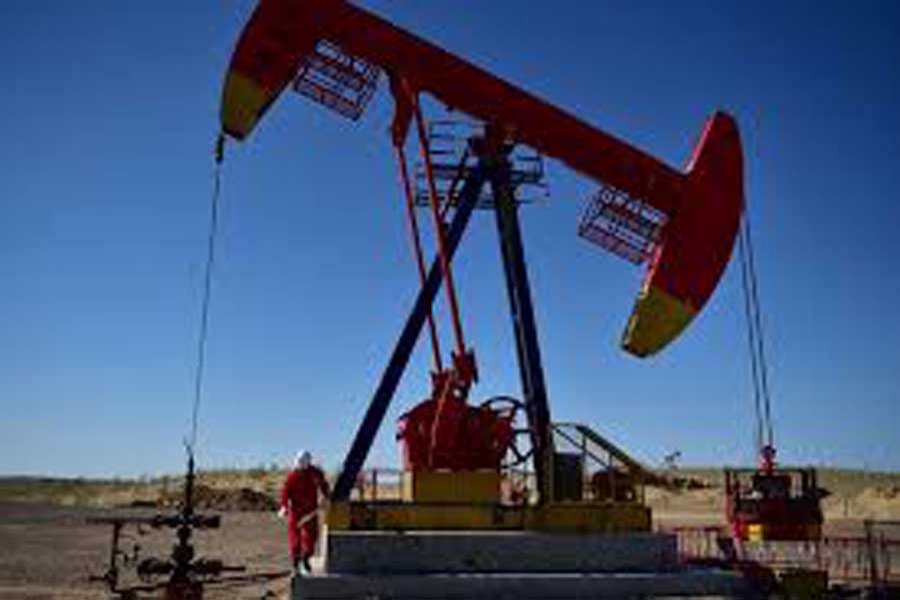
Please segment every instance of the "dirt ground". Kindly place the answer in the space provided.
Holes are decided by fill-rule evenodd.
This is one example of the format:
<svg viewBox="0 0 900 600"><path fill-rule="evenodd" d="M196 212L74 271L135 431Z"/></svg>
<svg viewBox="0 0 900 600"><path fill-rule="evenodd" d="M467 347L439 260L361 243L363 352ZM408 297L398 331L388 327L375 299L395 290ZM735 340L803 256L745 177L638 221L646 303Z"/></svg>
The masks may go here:
<svg viewBox="0 0 900 600"><path fill-rule="evenodd" d="M90 517L171 513L169 500L181 491L178 477L169 481L112 483L8 478L0 487L0 600L97 600L109 598L102 583L88 581L90 576L103 574L107 566L111 527L87 524ZM261 471L253 473L216 473L204 475L203 482L213 487L207 497L224 519L220 530L198 533L195 544L198 555L222 560L227 564L245 566L250 573L267 574L288 572L285 528L271 509L282 473ZM900 476L893 474L877 475L826 471L824 485L834 493L824 501L827 535L862 535L862 519L900 519ZM713 480L713 475L702 473L711 486L677 493L648 487L645 494L658 528L666 529L676 526L703 526L723 523L723 498L720 482ZM289 578L283 577L206 588L206 597L211 600L285 599ZM140 557L167 557L174 539L171 531L153 532L122 543L122 549L130 551L136 542L141 546ZM111 508L135 503L156 505L153 509ZM140 583L124 579L123 584Z"/></svg>
<svg viewBox="0 0 900 600"><path fill-rule="evenodd" d="M147 516L156 511L59 506L29 503L2 503L0 510L0 600L97 600L109 598L102 583L89 581L90 576L102 574L106 567L111 530L109 526L87 524L89 518L126 515ZM197 533L196 546L199 555L221 559L227 564L244 565L252 573L285 572L289 568L283 524L270 512L223 512L222 526L218 531ZM207 588L207 597L213 600L251 600L285 598L288 582L286 576L271 580ZM171 532L164 530L124 541L122 549L130 552L135 542L141 545L140 556L165 556L173 540ZM140 583L126 578L123 583ZM694 513L694 519L703 521L702 517Z"/></svg>
<svg viewBox="0 0 900 600"><path fill-rule="evenodd" d="M111 527L87 524L87 518L117 515L149 515L154 511L57 506L29 503L1 503L0 508L0 600L97 600L109 598L102 583L88 581L90 576L102 574L106 567ZM223 512L222 528L214 532L199 532L195 545L199 555L221 559L228 564L246 566L250 573L267 574L284 573L289 566L286 556L286 543L283 525L271 512ZM286 598L288 579L284 576L263 581L238 583L207 588L207 598L214 600L271 600ZM696 499L679 498L669 503L675 511L657 511L657 526L712 524L720 521L720 513L707 511ZM121 544L123 550L130 551L136 541L141 547L141 556L166 556L173 539L171 531L152 532ZM832 522L831 529L845 533L858 532L860 523L851 519ZM140 583L126 578L122 583ZM711 496L709 506L716 503Z"/></svg>
<svg viewBox="0 0 900 600"><path fill-rule="evenodd" d="M103 584L89 581L89 576L102 574L106 567L111 527L86 524L88 517L149 513L138 511L112 510L16 503L0 505L0 600L96 600L108 598ZM196 546L199 555L222 559L228 564L244 564L250 572L260 573L285 572L289 566L286 558L283 526L272 513L254 512L224 513L222 527L219 531L198 534ZM288 581L285 576L269 581L230 585L218 588L208 587L206 597L212 600L243 600L285 597ZM172 542L171 532L153 533L135 539L141 546L141 556L164 556ZM122 544L123 549L132 549L133 542Z"/></svg>

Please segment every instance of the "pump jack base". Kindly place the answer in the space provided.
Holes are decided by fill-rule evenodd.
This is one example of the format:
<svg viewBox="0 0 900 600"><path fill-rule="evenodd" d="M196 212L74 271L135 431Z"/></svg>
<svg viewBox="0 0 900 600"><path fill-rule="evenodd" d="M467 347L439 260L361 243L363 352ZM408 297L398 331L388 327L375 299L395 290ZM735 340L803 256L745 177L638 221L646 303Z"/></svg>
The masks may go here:
<svg viewBox="0 0 900 600"><path fill-rule="evenodd" d="M675 538L671 535L651 532L597 533L568 533L537 531L458 530L430 531L337 531L329 529L323 539L323 551L313 575L293 578L291 590L293 600L361 600L367 598L380 598L384 600L446 600L517 599L526 600L652 597L659 596L712 596L745 597L752 591L749 581L733 570L685 569L679 563Z"/></svg>
<svg viewBox="0 0 900 600"><path fill-rule="evenodd" d="M690 570L670 573L620 573L496 574L334 575L323 575L306 578L294 578L291 587L291 599L296 600L359 600L367 598L390 600L542 600L558 598L583 599L674 597L756 597L748 581L738 574L728 571Z"/></svg>
<svg viewBox="0 0 900 600"><path fill-rule="evenodd" d="M331 506L323 547L313 576L293 578L291 590L293 600L333 600L375 598L398 600L475 600L488 599L609 598L667 596L744 596L752 591L747 580L737 573L723 570L685 569L679 564L675 536L650 531L650 510L636 502L584 503L556 503L541 507L517 507L486 503L428 503L375 501L340 503Z"/></svg>
<svg viewBox="0 0 900 600"><path fill-rule="evenodd" d="M528 531L582 533L607 533L646 532L651 530L651 510L639 503L627 502L589 503L556 503L543 506L509 506L491 503L436 502L422 503L395 501L349 502L332 505L327 518L330 531Z"/></svg>

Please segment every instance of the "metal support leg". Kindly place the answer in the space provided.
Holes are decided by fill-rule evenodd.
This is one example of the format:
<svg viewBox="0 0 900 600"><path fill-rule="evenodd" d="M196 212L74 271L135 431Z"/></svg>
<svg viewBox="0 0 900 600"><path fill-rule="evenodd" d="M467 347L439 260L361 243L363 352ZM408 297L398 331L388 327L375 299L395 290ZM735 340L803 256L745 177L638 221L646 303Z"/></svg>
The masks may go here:
<svg viewBox="0 0 900 600"><path fill-rule="evenodd" d="M497 225L516 344L517 358L534 450L534 464L539 494L539 504L551 500L551 475L553 446L550 425L550 415L534 314L515 199L509 177L509 165L506 157L500 157L495 168L490 173Z"/></svg>
<svg viewBox="0 0 900 600"><path fill-rule="evenodd" d="M345 460L332 494L332 501L342 501L348 499L405 369L443 279L440 261L436 259L430 267L425 284L419 292L416 301L398 340ZM447 261L451 260L471 216L487 175L483 164L471 171L460 194L458 206L447 233Z"/></svg>

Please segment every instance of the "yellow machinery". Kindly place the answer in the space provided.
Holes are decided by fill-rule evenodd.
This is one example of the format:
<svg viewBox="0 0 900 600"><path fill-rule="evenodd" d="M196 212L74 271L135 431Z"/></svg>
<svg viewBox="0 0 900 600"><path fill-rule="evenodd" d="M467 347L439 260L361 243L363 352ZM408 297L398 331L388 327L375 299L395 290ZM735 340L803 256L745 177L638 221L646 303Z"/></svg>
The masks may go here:
<svg viewBox="0 0 900 600"><path fill-rule="evenodd" d="M557 449L551 456L550 475L551 501L536 503L536 481L533 474L512 469L502 471L370 471L358 483L351 500L331 504L327 520L331 531L395 530L521 530L567 532L614 533L649 531L651 527L651 511L643 503L643 485L657 478L624 452L588 427L580 424L567 423L552 425Z"/></svg>

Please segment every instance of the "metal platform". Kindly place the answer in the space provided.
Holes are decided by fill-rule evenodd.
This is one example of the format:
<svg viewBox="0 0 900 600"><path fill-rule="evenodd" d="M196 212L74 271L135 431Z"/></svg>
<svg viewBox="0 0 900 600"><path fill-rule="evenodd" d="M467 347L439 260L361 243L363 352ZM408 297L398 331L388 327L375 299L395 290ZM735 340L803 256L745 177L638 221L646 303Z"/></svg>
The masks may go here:
<svg viewBox="0 0 900 600"><path fill-rule="evenodd" d="M316 558L312 575L293 578L291 590L293 599L316 600L398 600L563 599L682 597L694 596L748 598L755 597L751 582L733 571L707 569L687 569L678 560L675 536L650 532L612 535L485 531L423 532L329 531Z"/></svg>
<svg viewBox="0 0 900 600"><path fill-rule="evenodd" d="M471 140L485 137L485 127L483 123L457 120L430 120L428 124L428 153L432 164L439 204L443 210L455 207L459 200L458 194L461 184L478 163L478 154L472 151ZM508 182L516 204L526 204L546 202L550 195L545 179L544 159L541 154L525 146L511 146L507 158L509 167ZM414 201L417 206L424 207L431 206L425 171L424 163L420 161L415 169L416 187ZM493 190L487 187L481 191L476 205L476 209L493 210L496 205Z"/></svg>
<svg viewBox="0 0 900 600"><path fill-rule="evenodd" d="M679 569L675 535L653 533L608 534L561 534L530 532L417 532L329 531L322 568L330 574L385 575L404 575L434 573L556 573L671 572Z"/></svg>
<svg viewBox="0 0 900 600"><path fill-rule="evenodd" d="M340 115L354 121L358 120L365 110L373 95L376 88L380 70L369 62L346 53L337 45L321 39L313 52L303 58L292 84L294 91L330 109Z"/></svg>
<svg viewBox="0 0 900 600"><path fill-rule="evenodd" d="M324 575L294 578L291 587L292 598L296 600L361 600L369 598L384 600L539 600L564 599L683 597L688 596L746 598L756 597L745 579L731 572L708 570L691 570L671 573L541 574L440 574L380 576L368 575Z"/></svg>
<svg viewBox="0 0 900 600"><path fill-rule="evenodd" d="M650 259L661 240L662 232L668 218L663 212L610 186L601 186L599 190L591 197L578 226L578 235L583 238L635 264L640 264Z"/></svg>
<svg viewBox="0 0 900 600"><path fill-rule="evenodd" d="M452 503L415 503L399 501L378 501L374 502L347 502L334 504L330 507L327 521L332 532L341 531L430 531L441 530L464 531L518 531L593 534L610 534L630 532L649 532L651 525L651 509L636 502L556 503L540 506L507 506L498 504Z"/></svg>

